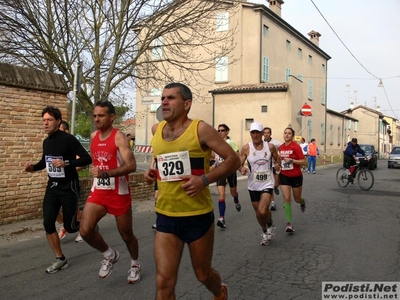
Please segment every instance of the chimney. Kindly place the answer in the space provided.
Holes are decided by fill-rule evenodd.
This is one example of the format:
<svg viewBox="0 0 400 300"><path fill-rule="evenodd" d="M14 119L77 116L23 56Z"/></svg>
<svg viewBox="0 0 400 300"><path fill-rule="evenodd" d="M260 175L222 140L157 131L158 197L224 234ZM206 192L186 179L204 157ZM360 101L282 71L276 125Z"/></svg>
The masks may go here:
<svg viewBox="0 0 400 300"><path fill-rule="evenodd" d="M354 102L350 102L350 107L348 107L352 110L354 107Z"/></svg>
<svg viewBox="0 0 400 300"><path fill-rule="evenodd" d="M319 47L319 37L322 35L318 32L313 30L307 34L310 36L311 43L312 42L317 46Z"/></svg>
<svg viewBox="0 0 400 300"><path fill-rule="evenodd" d="M377 106L376 109L378 112L381 112L381 110L380 106Z"/></svg>
<svg viewBox="0 0 400 300"><path fill-rule="evenodd" d="M284 2L283 0L267 0L269 3L269 9L271 10L280 17L281 17L281 5L285 3Z"/></svg>

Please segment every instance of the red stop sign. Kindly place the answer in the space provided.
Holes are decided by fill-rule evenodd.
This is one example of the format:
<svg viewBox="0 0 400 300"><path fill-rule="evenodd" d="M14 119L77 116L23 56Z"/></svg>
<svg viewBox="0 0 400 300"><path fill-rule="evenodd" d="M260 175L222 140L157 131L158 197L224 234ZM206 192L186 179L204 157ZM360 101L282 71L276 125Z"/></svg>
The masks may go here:
<svg viewBox="0 0 400 300"><path fill-rule="evenodd" d="M307 104L304 104L301 109L301 114L304 116L310 116L312 113L311 106Z"/></svg>

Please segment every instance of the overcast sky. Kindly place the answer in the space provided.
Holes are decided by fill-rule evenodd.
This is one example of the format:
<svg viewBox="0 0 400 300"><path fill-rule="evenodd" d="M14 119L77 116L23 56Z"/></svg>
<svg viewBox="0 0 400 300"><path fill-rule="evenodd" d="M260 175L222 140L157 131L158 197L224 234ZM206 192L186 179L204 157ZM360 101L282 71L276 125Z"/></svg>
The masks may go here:
<svg viewBox="0 0 400 300"><path fill-rule="evenodd" d="M400 0L283 0L281 17L305 36L310 37L306 34L312 30L318 31L321 35L319 45L322 50L332 57L328 62L328 84L327 91L328 108L341 112L349 107L350 102L355 102L360 105L365 105L375 109L378 105L385 115L400 118ZM351 55L332 30L318 11L317 8L343 42L355 57ZM374 76L382 79L385 88L377 87L379 82ZM248 1L268 5L266 0ZM366 68L364 69L357 61L357 60Z"/></svg>

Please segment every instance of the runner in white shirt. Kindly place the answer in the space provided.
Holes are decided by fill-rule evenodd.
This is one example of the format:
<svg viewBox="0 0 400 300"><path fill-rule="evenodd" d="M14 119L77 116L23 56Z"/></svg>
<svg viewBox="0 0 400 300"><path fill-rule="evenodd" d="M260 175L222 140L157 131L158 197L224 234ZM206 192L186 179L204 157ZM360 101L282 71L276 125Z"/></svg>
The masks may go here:
<svg viewBox="0 0 400 300"><path fill-rule="evenodd" d="M275 179L272 170L272 160L276 161L274 166L279 172L281 160L274 145L270 143L263 141L263 128L262 124L258 122L253 122L250 127L251 142L243 146L240 153L241 165L240 171L244 176L248 171L248 188L252 204L256 214L257 220L263 231L260 245L268 245L275 235L275 228L273 224L272 216L269 208L275 184ZM242 166L247 159L249 169Z"/></svg>

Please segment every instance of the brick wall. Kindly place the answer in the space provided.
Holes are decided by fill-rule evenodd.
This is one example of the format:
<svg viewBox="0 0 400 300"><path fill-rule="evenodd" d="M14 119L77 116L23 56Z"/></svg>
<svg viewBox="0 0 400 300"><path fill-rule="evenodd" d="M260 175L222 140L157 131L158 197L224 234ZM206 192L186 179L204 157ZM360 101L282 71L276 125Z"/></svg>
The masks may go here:
<svg viewBox="0 0 400 300"><path fill-rule="evenodd" d="M41 113L45 106L50 105L58 107L61 111L64 119L67 119L67 96L69 89L62 76L31 69L18 67L7 64L0 63L0 182L0 225L30 219L42 217L42 205L48 173L44 170L40 172L28 173L23 171L25 163L37 163L41 158L43 141L46 137L43 127ZM147 186L144 181L143 174L134 174L130 176L133 199L149 199L153 194L153 186ZM82 190L81 197L81 206L83 206L89 192L92 182L88 179L81 179Z"/></svg>
<svg viewBox="0 0 400 300"><path fill-rule="evenodd" d="M42 143L46 135L43 128L41 112L46 105L52 105L58 107L66 116L67 108L67 94L69 90L61 75L51 74L35 70L12 66L7 64L0 63L0 158L0 225L26 219L36 218L42 216L42 203L44 188L47 179L46 172L28 173L22 171L26 162L36 163L40 160L42 152Z"/></svg>
<svg viewBox="0 0 400 300"><path fill-rule="evenodd" d="M0 122L1 138L0 145L1 149L0 154L0 164L2 170L0 174L0 190L5 192L0 192L0 224L8 223L19 220L35 218L41 216L42 210L41 206L43 195L43 188L47 179L46 172L34 173L27 173L23 171L24 166L26 162L35 163L40 160L42 152L42 143L47 134L44 133L41 116L41 112L46 105L50 105L57 106L65 115L67 107L66 95L39 91L30 89L18 88L0 85Z"/></svg>

